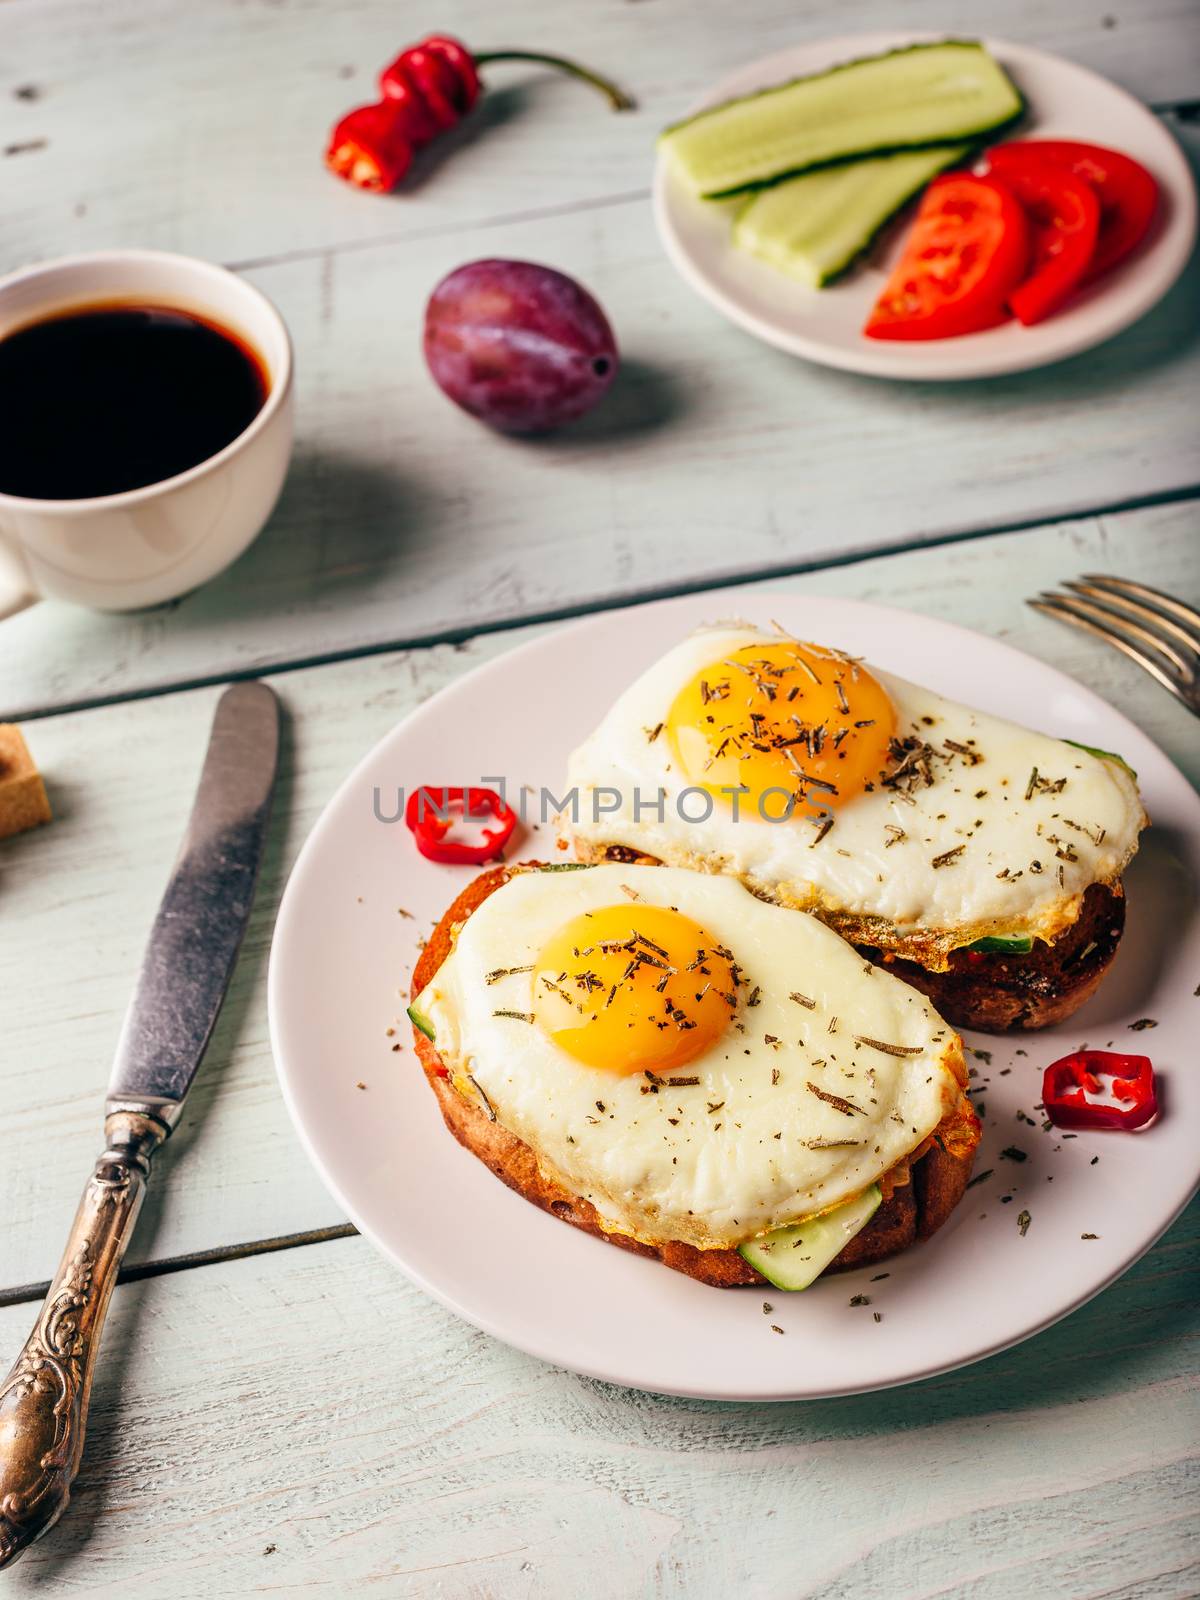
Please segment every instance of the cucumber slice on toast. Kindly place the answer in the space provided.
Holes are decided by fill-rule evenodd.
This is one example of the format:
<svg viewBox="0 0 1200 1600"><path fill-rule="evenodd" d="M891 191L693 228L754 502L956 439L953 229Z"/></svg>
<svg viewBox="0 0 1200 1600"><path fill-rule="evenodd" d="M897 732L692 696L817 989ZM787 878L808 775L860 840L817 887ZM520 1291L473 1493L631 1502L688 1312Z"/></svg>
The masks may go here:
<svg viewBox="0 0 1200 1600"><path fill-rule="evenodd" d="M1063 743L1082 750L1099 759L1106 760L1124 768L1135 781L1138 773L1117 753L1069 739L1062 739Z"/></svg>
<svg viewBox="0 0 1200 1600"><path fill-rule="evenodd" d="M832 1262L845 1246L871 1219L881 1202L882 1196L878 1185L873 1185L863 1193L825 1213L798 1224L779 1229L741 1246L739 1252L748 1263L773 1285L781 1290L798 1291L807 1288Z"/></svg>
<svg viewBox="0 0 1200 1600"><path fill-rule="evenodd" d="M1033 948L1033 940L1031 936L985 936L966 946L968 951L1014 955L1031 953Z"/></svg>
<svg viewBox="0 0 1200 1600"><path fill-rule="evenodd" d="M435 1041L435 1032L433 1024L428 1015L429 1008L426 998L430 992L431 987L424 989L407 1009L407 1014L413 1025L431 1041Z"/></svg>

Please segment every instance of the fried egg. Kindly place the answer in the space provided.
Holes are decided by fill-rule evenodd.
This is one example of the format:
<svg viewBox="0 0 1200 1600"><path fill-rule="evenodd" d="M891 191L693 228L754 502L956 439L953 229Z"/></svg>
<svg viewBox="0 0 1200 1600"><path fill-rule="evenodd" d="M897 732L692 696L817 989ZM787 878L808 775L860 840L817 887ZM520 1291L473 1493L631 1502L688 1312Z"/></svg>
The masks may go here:
<svg viewBox="0 0 1200 1600"><path fill-rule="evenodd" d="M673 649L632 684L569 762L565 827L582 859L596 859L617 845L668 863L736 875L756 891L784 905L812 911L848 936L943 968L952 950L984 938L1053 940L1076 920L1088 886L1119 881L1146 822L1133 774L1121 762L969 708L833 650L740 624L700 630Z"/></svg>
<svg viewBox="0 0 1200 1600"><path fill-rule="evenodd" d="M701 1248L733 1247L851 1200L924 1143L947 1117L975 1124L966 1097L961 1041L920 993L864 959L819 920L757 899L736 880L667 867L600 865L572 870L519 869L460 926L452 951L419 997L416 1007L456 1088L531 1148L544 1175L594 1204L605 1228L654 1245L678 1239Z"/></svg>

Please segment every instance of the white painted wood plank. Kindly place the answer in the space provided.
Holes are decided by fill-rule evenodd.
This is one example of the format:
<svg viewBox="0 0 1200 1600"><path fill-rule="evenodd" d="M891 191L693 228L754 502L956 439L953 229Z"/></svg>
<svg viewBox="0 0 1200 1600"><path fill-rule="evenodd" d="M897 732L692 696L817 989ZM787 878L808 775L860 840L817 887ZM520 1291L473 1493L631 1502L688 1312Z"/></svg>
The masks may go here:
<svg viewBox="0 0 1200 1600"><path fill-rule="evenodd" d="M0 716L335 654L428 639L696 582L738 578L967 529L1046 520L1196 484L1194 397L1200 386L1200 262L1157 310L1109 345L1051 369L981 383L908 386L818 369L768 349L725 322L681 285L659 248L645 200L621 206L257 269L250 275L277 299L294 329L298 353L298 455L280 510L255 546L224 576L169 609L109 618L60 605L42 605L0 626ZM573 430L537 441L503 439L463 415L434 388L418 351L424 302L437 279L459 262L500 249L567 268L594 288L611 313L625 354L625 372L603 407Z"/></svg>
<svg viewBox="0 0 1200 1600"><path fill-rule="evenodd" d="M1196 1592L1198 1391L1189 1334L1198 1324L1193 1286L1200 1254L1195 1208L1151 1257L1064 1325L986 1364L904 1390L804 1405L718 1405L656 1398L573 1377L509 1350L444 1313L356 1238L118 1288L94 1395L91 1434L75 1501L61 1525L6 1578L12 1599L46 1593L208 1600L211 1595L382 1595L447 1600L701 1600L835 1597L839 1600L1002 1600L1037 1593L1073 1600L1113 1593L1181 1599ZM29 1306L0 1310L0 1351L15 1350L27 1329ZM746 1360L769 1334L756 1299L746 1297Z"/></svg>
<svg viewBox="0 0 1200 1600"><path fill-rule="evenodd" d="M536 0L455 0L425 11L377 0L277 0L264 6L217 0L198 6L163 0L4 0L4 55L0 65L0 150L19 147L3 164L6 213L0 260L6 267L64 252L119 243L170 248L232 262L421 232L534 209L562 208L647 186L654 134L735 64L790 44L854 31L944 24L958 34L988 32L1059 51L1103 72L1154 104L1194 97L1200 88L1200 53L1188 0L1114 0L1102 7L1083 0L963 0L949 12L859 0L851 10L833 0L757 0L752 6L682 0L547 7ZM390 201L356 195L324 174L320 162L328 127L351 106L373 96L373 77L395 53L431 27L456 33L476 49L507 44L557 50L619 75L640 102L638 113L614 118L586 89L521 68L497 68L487 78L495 88L455 154L444 145L431 180ZM39 98L14 98L27 85Z"/></svg>
<svg viewBox="0 0 1200 1600"><path fill-rule="evenodd" d="M0 1289L49 1276L79 1189L97 1148L102 1087L143 942L186 817L216 691L202 690L36 721L27 729L59 817L52 826L0 846L0 1105L7 1133L0 1176ZM275 680L291 719L274 836L245 950L217 1035L180 1130L161 1159L131 1258L144 1260L328 1225L342 1220L297 1146L276 1088L266 1031L265 962L275 905L288 868L320 809L356 760L415 704L467 668L519 643L531 629L448 646L285 674ZM945 617L1007 639L1090 683L1149 732L1196 782L1200 778L1194 720L1121 656L1023 607L1022 596L1087 569L1126 572L1200 602L1193 510L1143 512L870 561L809 576L798 586L811 593L855 595ZM381 1036L381 1071L403 1062Z"/></svg>

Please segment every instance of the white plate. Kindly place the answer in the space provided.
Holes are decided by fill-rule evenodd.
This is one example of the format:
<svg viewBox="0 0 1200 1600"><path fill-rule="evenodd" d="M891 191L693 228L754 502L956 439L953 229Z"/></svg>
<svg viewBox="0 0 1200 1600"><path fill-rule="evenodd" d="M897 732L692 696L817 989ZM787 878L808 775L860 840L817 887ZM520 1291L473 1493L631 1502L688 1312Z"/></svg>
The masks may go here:
<svg viewBox="0 0 1200 1600"><path fill-rule="evenodd" d="M346 780L305 844L283 899L270 960L269 1006L274 1055L291 1115L326 1185L363 1233L442 1303L487 1332L553 1363L629 1386L705 1397L760 1399L842 1394L911 1381L972 1361L1029 1336L1079 1306L1127 1268L1173 1220L1197 1185L1200 1076L1195 1070L1200 938L1195 902L1200 875L1200 800L1163 755L1134 727L1081 686L1004 645L939 621L851 601L726 590L607 614L553 632L459 679L394 729ZM405 826L375 820L372 789L391 797L397 785L475 783L496 773L561 794L567 753L627 681L697 623L735 614L771 619L987 710L1123 754L1138 771L1155 825L1129 874L1130 924L1115 967L1096 999L1066 1027L1023 1038L974 1041L994 1056L978 1065L987 1117L978 1169L995 1175L974 1188L936 1239L889 1262L879 1283L870 1269L826 1278L799 1296L759 1290L719 1291L573 1230L509 1192L447 1133L411 1047L402 999L420 938L472 873L419 858ZM1081 1041L1150 1053L1163 1079L1166 1115L1141 1135L1092 1134L1071 1140L1017 1122L1040 1098L1041 1068ZM554 855L550 826L519 842L519 856ZM1010 1144L1029 1152L1019 1166L999 1155ZM1154 1016L1155 1031L1129 1032L1130 1021ZM1025 1208L1033 1218L1024 1238L1016 1221ZM384 1031L398 1020L399 1053ZM847 1304L866 1292L870 1309Z"/></svg>
<svg viewBox="0 0 1200 1600"><path fill-rule="evenodd" d="M659 234L675 267L696 290L733 321L769 343L820 364L878 376L928 380L970 379L1039 367L1083 351L1117 334L1151 309L1173 285L1189 257L1196 237L1197 196L1187 160L1163 124L1137 100L1100 76L1056 56L997 39L984 41L1026 96L1030 112L1011 137L1072 138L1116 148L1143 163L1159 181L1165 202L1150 236L1132 257L1043 323L1029 329L1013 322L983 333L941 341L890 343L867 340L860 330L902 248L909 220L894 225L847 277L827 289L812 291L731 246L730 207L697 200L671 179L660 157L653 190ZM925 33L880 33L845 36L796 47L750 64L723 80L701 104L712 104L844 62L944 35Z"/></svg>

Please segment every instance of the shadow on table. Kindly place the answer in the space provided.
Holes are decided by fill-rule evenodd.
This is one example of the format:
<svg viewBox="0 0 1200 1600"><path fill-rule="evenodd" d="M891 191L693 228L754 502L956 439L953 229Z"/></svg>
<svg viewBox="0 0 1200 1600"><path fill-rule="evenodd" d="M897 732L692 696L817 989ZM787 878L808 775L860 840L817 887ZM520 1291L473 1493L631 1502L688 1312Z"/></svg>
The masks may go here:
<svg viewBox="0 0 1200 1600"><path fill-rule="evenodd" d="M430 143L416 153L411 167L399 187L385 198L400 203L435 178L445 162L454 160L461 151L486 138L497 129L525 115L535 97L532 82L510 84L496 88L489 83L471 113L450 130L441 133Z"/></svg>
<svg viewBox="0 0 1200 1600"><path fill-rule="evenodd" d="M161 611L169 614L172 634L193 626L206 632L245 620L301 611L312 617L354 603L362 591L391 583L391 569L411 564L420 540L427 540L453 507L457 491L451 486L436 487L419 476L408 459L399 467L390 460L374 463L359 457L299 445L279 505L255 543L224 573Z"/></svg>
<svg viewBox="0 0 1200 1600"><path fill-rule="evenodd" d="M1013 423L1026 409L1040 425L1057 406L1064 410L1096 402L1129 389L1131 381L1165 370L1190 357L1200 341L1200 252L1197 248L1171 291L1147 314L1117 336L1088 351L1046 367L978 380L893 385L894 393L921 414L926 424L935 423L939 412L953 407L956 413L977 411L981 419L996 413ZM877 403L889 392L876 378L831 371L821 374L824 381L858 389ZM1127 419L1131 434L1136 434L1137 418Z"/></svg>
<svg viewBox="0 0 1200 1600"><path fill-rule="evenodd" d="M618 374L611 388L593 412L559 430L541 435L517 436L516 444L551 454L572 454L646 438L678 420L686 408L683 383L664 369L623 354Z"/></svg>
<svg viewBox="0 0 1200 1600"><path fill-rule="evenodd" d="M1175 1375L1164 1371L1163 1347L1176 1346L1180 1370L1187 1370L1196 1320L1194 1286L1200 1273L1200 1204L1194 1201L1158 1244L1121 1279L1062 1322L1018 1346L948 1374L901 1387L837 1399L763 1404L730 1403L650 1397L585 1378L578 1381L604 1391L610 1400L623 1393L640 1411L651 1405L657 1410L663 1448L671 1448L673 1435L711 1432L730 1453L773 1445L800 1445L822 1439L865 1440L896 1432L1068 1405L1114 1394L1133 1394L1140 1384Z"/></svg>
<svg viewBox="0 0 1200 1600"><path fill-rule="evenodd" d="M826 1402L815 1415L847 1435L1066 1405L1118 1392L1131 1392L1148 1377L1145 1369L1153 1363L1156 1377L1162 1377L1162 1345L1176 1341L1186 1348L1195 1325L1194 1285L1200 1266L1200 1214L1194 1206L1123 1279L1054 1327L1015 1348L958 1371L902 1389ZM787 1406L794 1414L814 1415L810 1406Z"/></svg>
<svg viewBox="0 0 1200 1600"><path fill-rule="evenodd" d="M393 592L397 573L404 568L419 587L424 566L421 555L452 529L470 519L480 484L422 476L418 450L411 450L399 466L391 459L374 462L342 452L299 446L278 506L258 539L226 572L179 600L145 613L176 637L194 628L212 636L249 620L302 612L312 618L369 601L373 588ZM685 403L680 386L668 373L628 357L611 391L594 413L554 434L512 438L512 447L563 459L647 439L679 418ZM123 621L100 618L95 625L98 631ZM463 418L465 428L483 426Z"/></svg>

